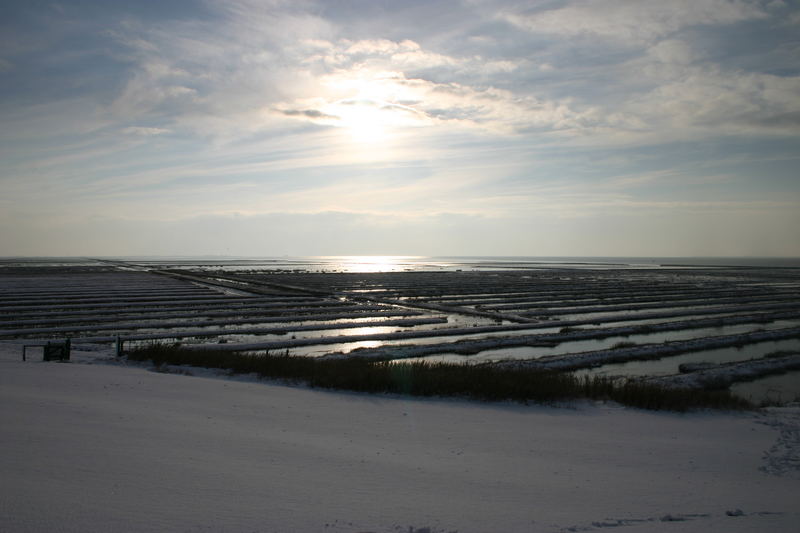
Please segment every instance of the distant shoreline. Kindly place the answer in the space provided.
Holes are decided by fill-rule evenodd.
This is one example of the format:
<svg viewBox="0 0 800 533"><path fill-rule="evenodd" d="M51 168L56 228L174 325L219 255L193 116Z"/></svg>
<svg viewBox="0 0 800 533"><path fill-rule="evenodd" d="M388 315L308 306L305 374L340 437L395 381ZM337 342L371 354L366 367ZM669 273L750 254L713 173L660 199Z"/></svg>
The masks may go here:
<svg viewBox="0 0 800 533"><path fill-rule="evenodd" d="M358 256L350 255L334 256L328 255L306 256L232 256L137 255L133 256L14 256L0 257L0 263L17 262L26 263L44 261L62 260L66 262L102 260L117 260L141 263L197 264L244 265L269 264L273 266L315 266L343 264L354 266L361 264L374 266L389 265L419 270L429 267L436 269L471 268L490 269L500 269L559 267L607 268L611 267L636 268L696 268L700 267L723 268L800 268L800 257L677 256L673 257L615 256L412 256L404 255L390 256L370 255Z"/></svg>

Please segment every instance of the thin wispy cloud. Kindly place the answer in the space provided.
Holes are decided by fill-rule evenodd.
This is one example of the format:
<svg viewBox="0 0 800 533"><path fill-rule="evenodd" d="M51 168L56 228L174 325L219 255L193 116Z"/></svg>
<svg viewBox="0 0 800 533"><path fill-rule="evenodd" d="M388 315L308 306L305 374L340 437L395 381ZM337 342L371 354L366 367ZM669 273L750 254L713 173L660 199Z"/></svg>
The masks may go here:
<svg viewBox="0 0 800 533"><path fill-rule="evenodd" d="M650 43L686 28L703 26L728 25L740 22L768 17L769 6L741 0L673 0L666 2L655 0L622 1L610 2L601 0L581 0L551 9L541 9L530 11L510 11L499 16L516 26L530 32L572 36L579 35L594 36L635 46ZM784 2L769 2L776 7L785 7Z"/></svg>

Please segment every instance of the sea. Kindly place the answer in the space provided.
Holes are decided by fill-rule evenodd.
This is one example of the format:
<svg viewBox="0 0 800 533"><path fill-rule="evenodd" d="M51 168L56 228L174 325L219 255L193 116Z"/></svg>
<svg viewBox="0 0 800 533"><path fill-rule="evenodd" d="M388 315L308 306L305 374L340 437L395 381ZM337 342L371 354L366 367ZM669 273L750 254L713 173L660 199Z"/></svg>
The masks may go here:
<svg viewBox="0 0 800 533"><path fill-rule="evenodd" d="M588 256L584 257L508 256L425 256L369 255L361 256L352 255L348 256L248 257L237 256L159 257L120 257L112 258L150 266L169 265L175 268L220 268L231 271L244 270L284 270L331 272L455 271L507 270L512 269L565 269L676 268L800 268L800 257L602 257Z"/></svg>

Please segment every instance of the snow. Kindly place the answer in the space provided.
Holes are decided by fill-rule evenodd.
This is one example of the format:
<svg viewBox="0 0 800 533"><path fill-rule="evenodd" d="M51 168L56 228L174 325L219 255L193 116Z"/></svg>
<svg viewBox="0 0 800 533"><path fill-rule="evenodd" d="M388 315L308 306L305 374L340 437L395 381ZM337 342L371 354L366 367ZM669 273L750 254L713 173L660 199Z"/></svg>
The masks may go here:
<svg viewBox="0 0 800 533"><path fill-rule="evenodd" d="M5 532L88 531L431 532L527 532L594 531L623 526L625 532L795 531L800 520L797 497L800 486L800 409L783 408L751 413L653 413L609 405L531 406L339 393L249 380L226 379L195 369L192 375L157 373L142 367L103 363L104 352L74 352L72 363L20 362L21 344L1 343L0 352L0 529Z"/></svg>

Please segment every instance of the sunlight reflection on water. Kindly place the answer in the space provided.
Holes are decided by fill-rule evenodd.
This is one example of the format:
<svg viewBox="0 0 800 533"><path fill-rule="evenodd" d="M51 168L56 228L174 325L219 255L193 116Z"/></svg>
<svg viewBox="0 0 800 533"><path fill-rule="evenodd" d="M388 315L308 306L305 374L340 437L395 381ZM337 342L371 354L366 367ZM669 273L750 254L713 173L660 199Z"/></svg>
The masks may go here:
<svg viewBox="0 0 800 533"><path fill-rule="evenodd" d="M323 256L318 258L319 260L336 265L336 269L343 272L359 272L364 273L387 272L394 272L418 266L419 262L421 258L416 256Z"/></svg>

